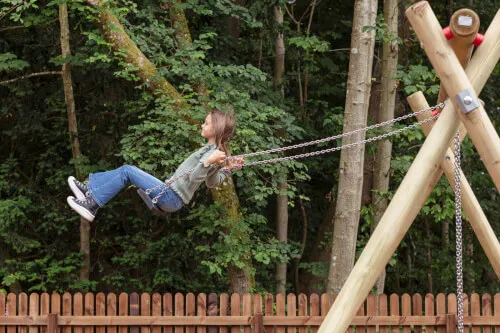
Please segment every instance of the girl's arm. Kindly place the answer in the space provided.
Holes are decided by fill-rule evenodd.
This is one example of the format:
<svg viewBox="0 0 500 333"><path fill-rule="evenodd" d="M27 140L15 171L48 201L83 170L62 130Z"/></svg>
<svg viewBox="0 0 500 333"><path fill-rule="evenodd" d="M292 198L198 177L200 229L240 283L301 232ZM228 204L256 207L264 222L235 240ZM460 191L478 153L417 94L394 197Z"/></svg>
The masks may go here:
<svg viewBox="0 0 500 333"><path fill-rule="evenodd" d="M211 188L215 187L219 185L231 174L231 170L228 168L221 168L214 172L210 174L209 174L205 181L207 188Z"/></svg>

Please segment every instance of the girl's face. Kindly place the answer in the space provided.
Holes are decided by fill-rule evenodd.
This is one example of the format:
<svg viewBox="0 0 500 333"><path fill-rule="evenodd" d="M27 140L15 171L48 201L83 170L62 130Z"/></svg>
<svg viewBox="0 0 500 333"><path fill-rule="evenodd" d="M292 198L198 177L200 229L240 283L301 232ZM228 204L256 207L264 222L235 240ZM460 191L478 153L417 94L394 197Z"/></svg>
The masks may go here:
<svg viewBox="0 0 500 333"><path fill-rule="evenodd" d="M201 126L202 130L201 135L208 140L208 143L215 143L215 129L213 124L211 115L209 113L205 119L204 123Z"/></svg>

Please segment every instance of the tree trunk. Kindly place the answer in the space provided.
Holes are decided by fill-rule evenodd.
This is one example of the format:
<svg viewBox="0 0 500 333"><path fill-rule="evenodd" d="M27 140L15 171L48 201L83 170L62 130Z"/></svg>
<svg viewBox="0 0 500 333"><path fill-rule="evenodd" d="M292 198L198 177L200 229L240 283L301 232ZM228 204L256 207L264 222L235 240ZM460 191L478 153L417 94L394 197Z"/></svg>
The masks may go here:
<svg viewBox="0 0 500 333"><path fill-rule="evenodd" d="M276 205L276 229L278 240L283 243L287 243L288 227L288 196L286 193L288 187L287 184L287 171L285 168L277 177L279 178L278 191ZM276 38L275 45L274 82L273 86L275 91L281 90L281 94L283 95L282 80L285 63L285 47L283 35L281 31L283 23L283 12L281 6L274 6L274 19L278 28L278 32ZM287 263L276 263L276 292L285 294L286 290L287 270ZM284 133L280 133L280 135L284 135Z"/></svg>
<svg viewBox="0 0 500 333"><path fill-rule="evenodd" d="M124 60L139 69L134 73L144 82L149 83L148 87L151 93L156 95L165 96L177 102L176 107L178 110L187 106L178 90L164 78L158 75L158 70L154 64L140 51L136 45L127 34L118 19L97 0L85 0L85 2L99 11L99 19L98 24L107 42L111 44L113 49L124 54ZM212 195L216 201L220 201L230 208L228 218L232 221L240 221L239 204L234 185L231 179L225 182L226 186L221 186L211 190ZM255 283L252 262L251 262L250 253L243 268L229 267L232 289L239 292L245 292L254 287ZM198 123L190 118L185 118L185 120L191 123ZM248 235L240 235L243 239L248 237ZM224 231L230 233L232 228Z"/></svg>
<svg viewBox="0 0 500 333"><path fill-rule="evenodd" d="M354 264L362 189L364 158L364 145L358 145L352 148L341 151L339 183L332 243L332 251L330 261L327 292L339 293ZM370 94L375 35L373 30L362 32L363 27L375 25L377 6L377 0L355 0L354 13L348 78L343 133L350 132L356 129L366 127L368 104ZM365 132L349 136L342 141L343 145L359 141L365 139Z"/></svg>
<svg viewBox="0 0 500 333"><path fill-rule="evenodd" d="M396 92L398 84L396 78L398 55L398 46L396 38L392 38L388 41L384 41L383 46L382 59L382 71L381 102L377 122L380 123L394 118L395 102ZM392 144L390 140L383 140L378 142L375 162L372 200L374 207L374 229L382 217L388 205L388 201L387 197L378 195L378 193L387 191L389 187ZM393 36L397 36L398 28L398 0L384 0L384 20L387 25L387 33ZM376 283L377 293L381 294L384 292L385 276L385 268ZM392 126L389 125L382 128L383 131L390 131Z"/></svg>
<svg viewBox="0 0 500 333"><path fill-rule="evenodd" d="M62 76L68 120L69 133L71 142L73 159L78 161L81 157L78 134L76 111L72 83L71 68L69 63L65 62L62 67ZM89 222L80 217L80 251L83 255L83 261L79 275L79 280L88 280L90 275L90 226ZM69 26L67 4L63 3L59 5L60 39L62 54L63 58L67 57L71 55L70 44L70 31ZM82 175L78 163L75 166L76 178L82 180Z"/></svg>

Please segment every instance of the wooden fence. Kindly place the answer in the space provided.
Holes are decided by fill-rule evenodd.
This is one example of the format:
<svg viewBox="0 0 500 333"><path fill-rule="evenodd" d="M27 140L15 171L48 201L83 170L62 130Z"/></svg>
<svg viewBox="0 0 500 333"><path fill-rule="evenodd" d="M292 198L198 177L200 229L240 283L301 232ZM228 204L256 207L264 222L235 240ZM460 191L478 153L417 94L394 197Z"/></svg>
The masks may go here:
<svg viewBox="0 0 500 333"><path fill-rule="evenodd" d="M315 333L336 297L326 294L298 295L244 294L222 295L210 294L174 294L123 293L119 295L98 293L77 294L23 294L0 294L0 333L196 333L252 333L297 333ZM424 295L370 295L358 311L348 332L385 333L435 332L440 333L456 332L456 296L452 294ZM500 333L500 293L494 296L473 294L469 297L464 295L465 330L474 333Z"/></svg>

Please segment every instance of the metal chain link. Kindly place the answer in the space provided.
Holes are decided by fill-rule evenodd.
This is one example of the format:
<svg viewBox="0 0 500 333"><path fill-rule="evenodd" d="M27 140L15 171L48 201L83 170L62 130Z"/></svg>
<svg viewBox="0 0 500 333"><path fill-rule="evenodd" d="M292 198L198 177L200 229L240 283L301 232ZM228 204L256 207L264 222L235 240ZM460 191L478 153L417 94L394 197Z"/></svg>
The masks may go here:
<svg viewBox="0 0 500 333"><path fill-rule="evenodd" d="M361 132L370 130L388 125L411 117L415 117L426 112L441 109L445 106L445 101L434 106L424 109L418 111L363 128L358 129L338 135L290 146L282 147L263 151L231 156L226 159L244 158L254 156L289 150L317 144L343 138ZM387 137L395 135L407 130L421 125L439 117L439 113L419 122L394 131L383 134L382 135L345 145L318 151L290 156L252 162L242 164L241 167L248 166L268 164L286 160L291 160L319 155L353 147L358 145L372 142L383 139ZM181 178L189 175L193 172L194 168L180 175L154 187L145 191L148 195L161 187L165 187L162 191L152 199L153 204L157 203L159 198L163 195L174 182Z"/></svg>
<svg viewBox="0 0 500 333"><path fill-rule="evenodd" d="M441 109L445 106L445 102L442 102L434 106L424 109L418 111L410 114L405 115L376 124L363 128L357 129L352 131L337 135L328 137L321 139L294 145L276 148L263 151L255 152L244 154L236 155L232 157L236 158L244 158L288 150L304 147L343 138L351 135L381 127L398 122L402 120L407 119L411 117L415 117L419 115L429 111L433 111L437 109Z"/></svg>
<svg viewBox="0 0 500 333"><path fill-rule="evenodd" d="M457 281L457 299L458 321L458 333L463 333L464 328L463 291L463 273L462 250L462 226L463 226L461 213L462 209L461 190L461 182L460 175L461 177L460 152L460 131L458 131L454 138L454 153L455 157L454 168L454 176L455 208L456 230L456 259Z"/></svg>
<svg viewBox="0 0 500 333"><path fill-rule="evenodd" d="M412 128L419 126L439 117L439 114L437 114L419 122L394 131L383 134L379 136L348 144L340 146L308 153L276 158L246 163L243 164L244 167L248 166L268 164L288 160L293 160L313 156L315 156L340 150L345 149L351 148L358 145L372 142L386 138L395 135Z"/></svg>

